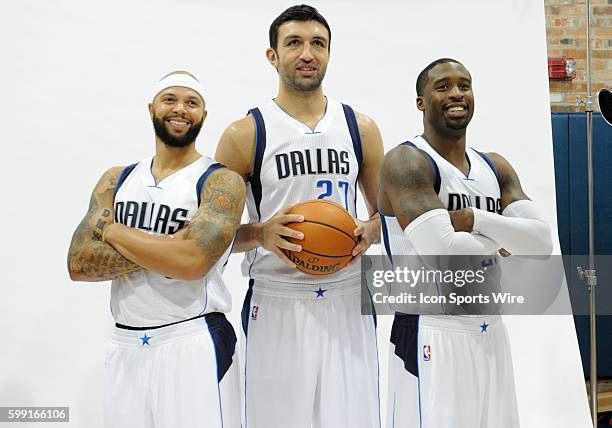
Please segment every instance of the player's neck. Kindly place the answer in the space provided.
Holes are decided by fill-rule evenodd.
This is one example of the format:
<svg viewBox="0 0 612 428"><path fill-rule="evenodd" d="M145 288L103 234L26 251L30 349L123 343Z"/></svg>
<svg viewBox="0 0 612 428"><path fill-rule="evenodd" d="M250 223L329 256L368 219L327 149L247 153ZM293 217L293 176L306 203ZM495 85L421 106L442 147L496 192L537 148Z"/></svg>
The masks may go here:
<svg viewBox="0 0 612 428"><path fill-rule="evenodd" d="M455 135L442 134L430 127L426 127L423 136L425 139L436 151L439 154L450 163L466 174L469 170L469 164L466 158L466 133L462 132Z"/></svg>
<svg viewBox="0 0 612 428"><path fill-rule="evenodd" d="M192 163L203 156L195 149L195 142L185 147L178 148L174 147L170 147L157 138L156 139L156 146L155 157L152 168L153 174L158 181Z"/></svg>
<svg viewBox="0 0 612 428"><path fill-rule="evenodd" d="M313 129L325 114L327 106L327 100L323 93L322 86L313 91L299 91L281 84L278 95L274 100L285 112L297 120L305 124L312 129Z"/></svg>

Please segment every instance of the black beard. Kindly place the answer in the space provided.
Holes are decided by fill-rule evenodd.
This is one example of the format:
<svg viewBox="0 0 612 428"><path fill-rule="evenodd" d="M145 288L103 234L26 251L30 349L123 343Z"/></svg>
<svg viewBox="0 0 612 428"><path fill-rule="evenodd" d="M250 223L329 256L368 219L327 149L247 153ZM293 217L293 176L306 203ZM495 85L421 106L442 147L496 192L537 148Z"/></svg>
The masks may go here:
<svg viewBox="0 0 612 428"><path fill-rule="evenodd" d="M192 125L186 134L182 136L174 136L168 132L165 125L165 121L153 116L153 124L156 136L165 144L171 147L178 148L182 148L187 146L195 140L200 131L203 124L203 119L199 122Z"/></svg>
<svg viewBox="0 0 612 428"><path fill-rule="evenodd" d="M309 92L318 89L321 85L323 77L315 77L312 81L306 82L299 81L297 80L293 80L289 78L284 79L287 84L294 89L305 92Z"/></svg>
<svg viewBox="0 0 612 428"><path fill-rule="evenodd" d="M469 117L464 117L464 118L457 120L446 120L446 126L451 129L456 130L461 130L466 129L470 122L471 118Z"/></svg>

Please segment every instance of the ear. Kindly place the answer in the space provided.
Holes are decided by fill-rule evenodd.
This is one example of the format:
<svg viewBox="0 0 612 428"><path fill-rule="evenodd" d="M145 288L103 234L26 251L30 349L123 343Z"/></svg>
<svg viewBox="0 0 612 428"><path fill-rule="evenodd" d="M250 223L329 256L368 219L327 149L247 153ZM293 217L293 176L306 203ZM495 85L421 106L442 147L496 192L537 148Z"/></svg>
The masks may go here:
<svg viewBox="0 0 612 428"><path fill-rule="evenodd" d="M153 119L154 115L154 111L153 104L151 103L148 104L148 109L150 114L150 118Z"/></svg>
<svg viewBox="0 0 612 428"><path fill-rule="evenodd" d="M416 99L416 103L417 109L421 111L425 111L425 107L424 100L422 96L418 96Z"/></svg>
<svg viewBox="0 0 612 428"><path fill-rule="evenodd" d="M206 119L208 112L205 108L203 111L202 121L204 121Z"/></svg>
<svg viewBox="0 0 612 428"><path fill-rule="evenodd" d="M273 48L268 48L266 51L266 56L271 65L275 68L279 67L278 66L278 56L276 52Z"/></svg>

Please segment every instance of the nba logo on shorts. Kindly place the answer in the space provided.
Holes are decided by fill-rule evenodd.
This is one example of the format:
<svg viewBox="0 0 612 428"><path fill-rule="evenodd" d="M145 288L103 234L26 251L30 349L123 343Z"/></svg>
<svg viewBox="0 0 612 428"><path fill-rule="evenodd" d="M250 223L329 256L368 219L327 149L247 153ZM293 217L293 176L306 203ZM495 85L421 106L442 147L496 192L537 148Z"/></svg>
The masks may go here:
<svg viewBox="0 0 612 428"><path fill-rule="evenodd" d="M426 361L430 361L431 359L431 350L430 345L425 345L423 348L423 360Z"/></svg>
<svg viewBox="0 0 612 428"><path fill-rule="evenodd" d="M256 305L255 304L252 308L251 315L251 319L253 320L257 320L258 312L258 306Z"/></svg>

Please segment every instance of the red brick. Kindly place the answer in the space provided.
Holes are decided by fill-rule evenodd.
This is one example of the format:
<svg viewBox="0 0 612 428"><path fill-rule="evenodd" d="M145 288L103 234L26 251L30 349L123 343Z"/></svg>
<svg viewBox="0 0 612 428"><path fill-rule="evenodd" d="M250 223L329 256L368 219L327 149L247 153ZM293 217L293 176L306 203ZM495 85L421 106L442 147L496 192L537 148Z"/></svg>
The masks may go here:
<svg viewBox="0 0 612 428"><path fill-rule="evenodd" d="M596 7L592 7L592 15L601 15L608 16L612 15L612 6L600 6Z"/></svg>
<svg viewBox="0 0 612 428"><path fill-rule="evenodd" d="M559 15L586 15L586 8L583 6L561 6L559 9Z"/></svg>
<svg viewBox="0 0 612 428"><path fill-rule="evenodd" d="M570 18L565 17L563 18L554 18L552 21L552 26L557 27L568 27L573 26L573 20Z"/></svg>
<svg viewBox="0 0 612 428"><path fill-rule="evenodd" d="M602 28L604 27L600 28L593 28L592 30L592 34L593 36L604 37L612 38L612 27Z"/></svg>
<svg viewBox="0 0 612 428"><path fill-rule="evenodd" d="M600 59L592 59L591 64L592 69L606 70L606 63L604 60Z"/></svg>
<svg viewBox="0 0 612 428"><path fill-rule="evenodd" d="M592 58L605 58L609 59L612 58L612 50L606 49L602 49L604 50L592 50Z"/></svg>

